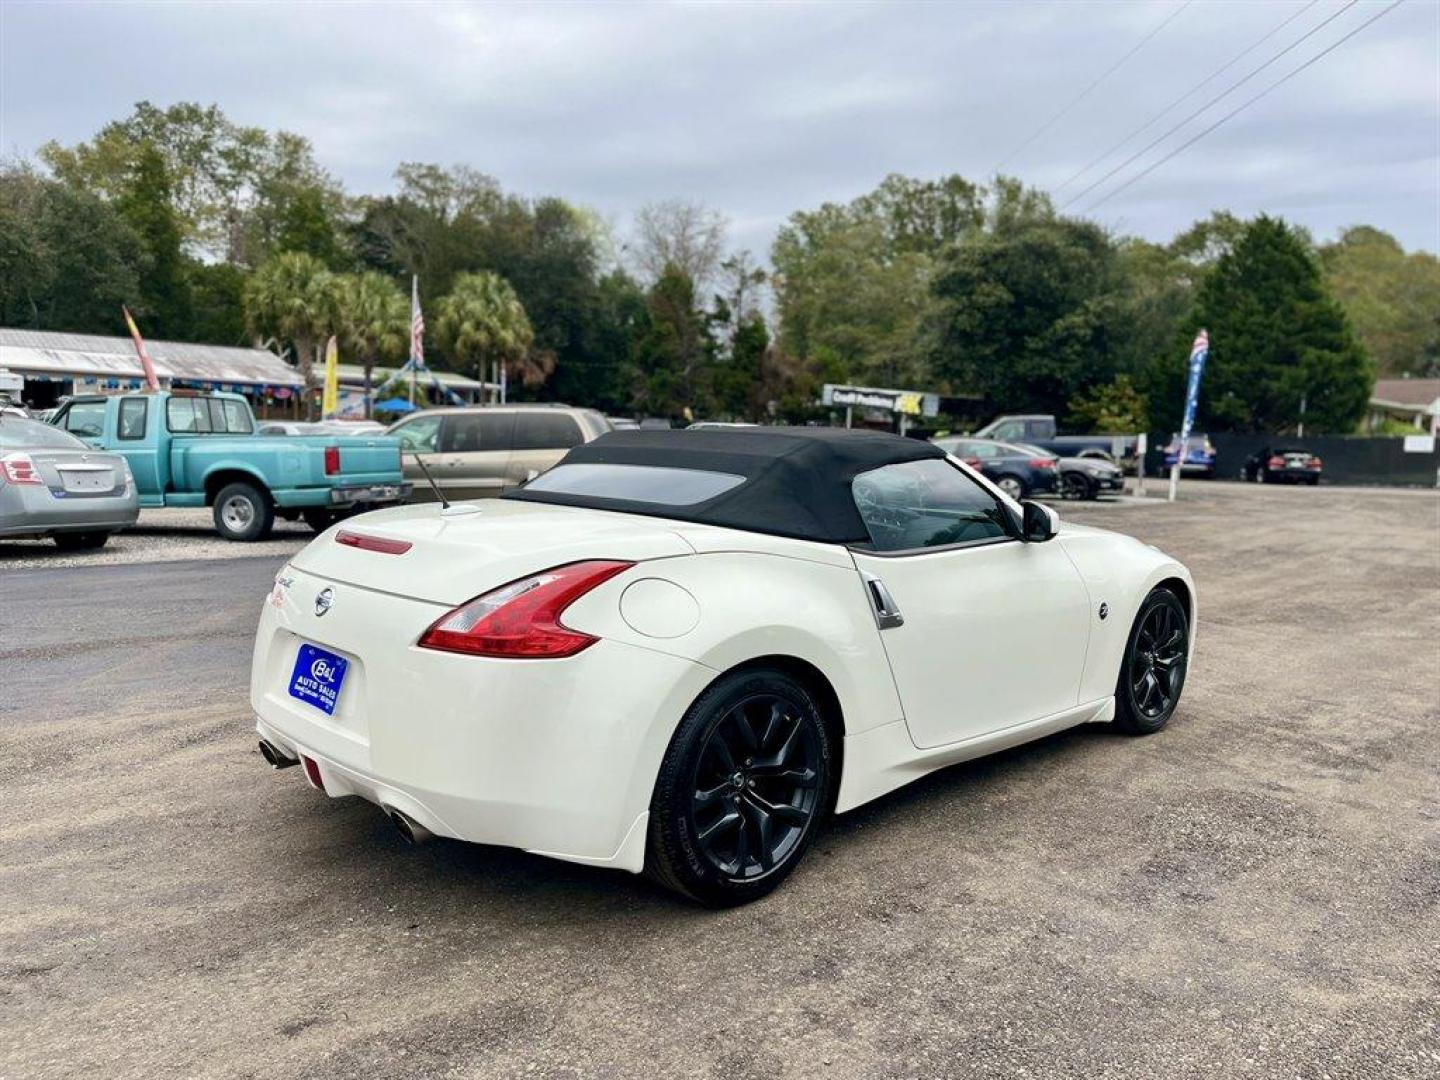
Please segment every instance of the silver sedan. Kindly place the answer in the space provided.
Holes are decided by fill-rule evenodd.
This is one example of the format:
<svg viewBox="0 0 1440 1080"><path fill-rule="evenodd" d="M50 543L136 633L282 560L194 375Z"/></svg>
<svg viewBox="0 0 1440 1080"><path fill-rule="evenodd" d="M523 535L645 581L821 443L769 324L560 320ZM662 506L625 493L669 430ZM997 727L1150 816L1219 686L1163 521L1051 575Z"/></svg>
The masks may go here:
<svg viewBox="0 0 1440 1080"><path fill-rule="evenodd" d="M9 413L0 417L0 537L50 536L61 549L89 549L103 546L111 533L135 524L139 512L138 493L129 468L123 456L93 450L65 430Z"/></svg>

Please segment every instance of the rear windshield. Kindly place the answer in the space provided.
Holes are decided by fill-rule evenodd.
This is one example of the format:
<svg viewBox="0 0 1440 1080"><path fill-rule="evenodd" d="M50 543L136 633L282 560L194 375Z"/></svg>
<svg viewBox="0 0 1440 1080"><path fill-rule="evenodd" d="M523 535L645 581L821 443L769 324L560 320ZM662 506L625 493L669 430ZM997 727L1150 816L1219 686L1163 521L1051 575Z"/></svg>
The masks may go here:
<svg viewBox="0 0 1440 1080"><path fill-rule="evenodd" d="M547 492L676 507L696 505L726 492L745 482L746 477L728 473L667 467L620 464L561 464L525 485L525 490Z"/></svg>
<svg viewBox="0 0 1440 1080"><path fill-rule="evenodd" d="M51 425L16 416L0 416L0 450L8 451L31 448L46 449L89 450L88 445L66 431Z"/></svg>

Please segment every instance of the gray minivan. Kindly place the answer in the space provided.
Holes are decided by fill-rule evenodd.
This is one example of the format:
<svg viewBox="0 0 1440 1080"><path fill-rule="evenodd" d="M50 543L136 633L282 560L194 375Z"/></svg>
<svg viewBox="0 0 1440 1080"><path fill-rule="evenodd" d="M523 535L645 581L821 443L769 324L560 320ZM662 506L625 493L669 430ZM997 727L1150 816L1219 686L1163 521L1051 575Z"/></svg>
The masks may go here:
<svg viewBox="0 0 1440 1080"><path fill-rule="evenodd" d="M514 488L556 464L572 446L588 442L611 430L608 420L596 410L534 403L446 408L423 411L398 421L385 432L401 440L405 478L414 482L410 501L434 501L434 496L412 455L418 453L448 501L494 497Z"/></svg>

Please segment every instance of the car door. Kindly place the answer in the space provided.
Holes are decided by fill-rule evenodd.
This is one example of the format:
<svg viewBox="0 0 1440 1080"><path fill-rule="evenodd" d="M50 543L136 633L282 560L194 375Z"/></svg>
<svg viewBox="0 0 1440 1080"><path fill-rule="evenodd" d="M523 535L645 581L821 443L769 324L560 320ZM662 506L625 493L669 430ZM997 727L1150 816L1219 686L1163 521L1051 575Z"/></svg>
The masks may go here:
<svg viewBox="0 0 1440 1080"><path fill-rule="evenodd" d="M441 469L438 454L441 416L437 414L412 417L394 426L388 433L400 440L403 476L413 484L410 500L416 502L435 502L434 494L420 466L416 461L416 454L424 459L425 468L434 476Z"/></svg>
<svg viewBox="0 0 1440 1080"><path fill-rule="evenodd" d="M481 409L472 411L444 414L440 434L440 469L435 478L448 498L454 500L474 499L498 496L505 490L510 453L511 434L515 417L514 410Z"/></svg>
<svg viewBox="0 0 1440 1080"><path fill-rule="evenodd" d="M574 416L567 412L534 409L516 411L507 478L507 488L517 487L555 465L571 447L578 445L586 441Z"/></svg>
<svg viewBox="0 0 1440 1080"><path fill-rule="evenodd" d="M999 498L965 472L942 458L885 466L856 477L852 489L872 542L852 552L877 611L877 621L913 741L923 749L960 742L1067 710L1077 704L1090 627L1088 591L1059 542L1027 543L1012 538Z"/></svg>

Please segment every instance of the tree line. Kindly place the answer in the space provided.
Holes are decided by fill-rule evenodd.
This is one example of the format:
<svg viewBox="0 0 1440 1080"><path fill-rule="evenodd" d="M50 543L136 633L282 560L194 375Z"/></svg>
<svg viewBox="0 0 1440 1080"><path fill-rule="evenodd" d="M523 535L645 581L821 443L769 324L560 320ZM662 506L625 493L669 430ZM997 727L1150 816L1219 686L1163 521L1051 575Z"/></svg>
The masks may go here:
<svg viewBox="0 0 1440 1080"><path fill-rule="evenodd" d="M793 212L775 237L767 266L730 246L723 216L680 199L643 206L622 234L593 212L557 197L522 197L471 167L402 162L388 195L351 195L321 167L304 137L234 124L215 106L141 104L82 144L46 144L36 159L0 166L0 321L4 326L116 334L121 303L135 311L148 337L227 344L269 343L309 369L326 337L338 336L344 357L367 367L398 362L409 353L409 280L418 276L426 318L427 362L486 379L503 365L517 395L582 404L621 414L766 420L814 418L820 383L845 382L982 396L990 412L1043 411L1086 429L1172 428L1178 420L1189 341L1203 325L1213 341L1199 423L1214 430L1285 430L1304 416L1308 430L1350 431L1361 416L1376 374L1440 374L1440 262L1369 226L1354 226L1326 245L1280 219L1214 213L1164 244L1113 234L1093 222L1060 214L1047 194L1004 176L983 185L955 175L929 181L892 175L859 199Z"/></svg>

